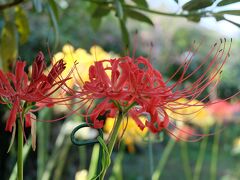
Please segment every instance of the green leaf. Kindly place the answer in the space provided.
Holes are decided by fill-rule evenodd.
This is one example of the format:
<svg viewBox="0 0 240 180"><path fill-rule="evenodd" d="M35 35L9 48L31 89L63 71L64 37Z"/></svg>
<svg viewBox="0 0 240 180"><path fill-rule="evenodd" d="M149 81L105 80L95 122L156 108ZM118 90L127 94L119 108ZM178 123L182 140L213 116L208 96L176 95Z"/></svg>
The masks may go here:
<svg viewBox="0 0 240 180"><path fill-rule="evenodd" d="M217 5L218 6L222 6L229 5L230 4L239 2L239 0L224 0L220 1Z"/></svg>
<svg viewBox="0 0 240 180"><path fill-rule="evenodd" d="M201 9L211 6L214 2L216 0L192 0L183 5L183 10L192 11Z"/></svg>
<svg viewBox="0 0 240 180"><path fill-rule="evenodd" d="M130 46L129 45L129 36L126 26L125 21L121 20L118 22L120 22L120 26L122 35L123 41L126 47Z"/></svg>
<svg viewBox="0 0 240 180"><path fill-rule="evenodd" d="M20 43L23 44L27 41L30 33L30 29L28 19L25 11L19 6L18 5L15 9L15 23L17 27L17 29L20 35Z"/></svg>
<svg viewBox="0 0 240 180"><path fill-rule="evenodd" d="M177 4L178 4L178 0L174 0Z"/></svg>
<svg viewBox="0 0 240 180"><path fill-rule="evenodd" d="M135 11L131 9L127 9L125 10L127 17L129 17L136 20L143 22L144 22L153 26L154 25L151 19L144 14L141 13L137 11Z"/></svg>
<svg viewBox="0 0 240 180"><path fill-rule="evenodd" d="M221 11L216 13L219 15L229 14L232 15L238 15L239 17L240 13L240 10L230 10L226 11Z"/></svg>
<svg viewBox="0 0 240 180"><path fill-rule="evenodd" d="M148 4L146 0L132 0L135 4L141 7L143 7L148 8Z"/></svg>
<svg viewBox="0 0 240 180"><path fill-rule="evenodd" d="M38 12L42 12L42 0L32 0L33 5L36 11Z"/></svg>
<svg viewBox="0 0 240 180"><path fill-rule="evenodd" d="M196 23L200 22L201 18L200 16L191 16L187 18L189 20L194 22L198 22Z"/></svg>
<svg viewBox="0 0 240 180"><path fill-rule="evenodd" d="M119 0L115 0L116 15L120 20L123 20L124 14L122 4Z"/></svg>
<svg viewBox="0 0 240 180"><path fill-rule="evenodd" d="M92 12L92 17L96 18L100 18L109 14L111 10L109 7L105 6L97 6L93 13Z"/></svg>
<svg viewBox="0 0 240 180"><path fill-rule="evenodd" d="M94 31L96 31L100 28L102 19L101 18L93 17L90 22L92 27Z"/></svg>
<svg viewBox="0 0 240 180"><path fill-rule="evenodd" d="M2 62L3 69L4 71L8 71L9 65L14 63L14 62L16 59L18 51L17 36L16 26L15 25L13 21L7 21L4 26L2 30L1 35L0 50L1 50L0 54Z"/></svg>
<svg viewBox="0 0 240 180"><path fill-rule="evenodd" d="M219 15L215 14L214 16L217 22L218 21L224 20L224 16L223 15Z"/></svg>
<svg viewBox="0 0 240 180"><path fill-rule="evenodd" d="M59 15L58 6L55 0L49 0L48 2L58 22L59 18Z"/></svg>
<svg viewBox="0 0 240 180"><path fill-rule="evenodd" d="M48 8L50 16L51 23L53 27L55 35L55 43L54 48L56 49L59 42L59 31L57 19L56 15L55 15L53 10L51 6L49 4Z"/></svg>

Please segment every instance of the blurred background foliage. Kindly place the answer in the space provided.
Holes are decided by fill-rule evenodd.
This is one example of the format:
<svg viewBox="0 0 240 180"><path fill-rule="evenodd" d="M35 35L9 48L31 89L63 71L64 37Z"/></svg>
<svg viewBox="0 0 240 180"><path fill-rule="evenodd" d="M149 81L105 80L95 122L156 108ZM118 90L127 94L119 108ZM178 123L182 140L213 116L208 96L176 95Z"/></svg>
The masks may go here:
<svg viewBox="0 0 240 180"><path fill-rule="evenodd" d="M153 1L139 0L41 0L0 0L0 67L5 71L11 71L16 59L26 60L30 65L39 49L48 55L48 61L57 52L61 51L64 44L71 43L74 47L88 50L95 44L99 45L106 51L122 55L131 54L136 49L135 55L141 55L150 57L152 63L161 71L165 78L169 77L177 68L194 41L202 44L195 56L190 68L192 71L199 65L213 44L226 36L228 44L231 38L216 31L199 25L206 18L211 18L217 21L225 21L227 26L234 25L240 28L240 10L228 8L232 4L239 3L239 0L195 0L185 1L171 0L177 7L177 11L173 10L162 1L156 8ZM90 158L94 159L94 147L74 147L68 138L72 128L82 120L77 116L72 118L76 124L68 124L68 121L54 123L49 124L38 122L38 147L37 152L30 151L26 159L25 174L25 179L74 179L76 172L89 168ZM160 160L169 141L169 137L161 135L162 142L155 143L143 142L139 144L135 144L132 153L126 152L130 147L116 148L112 173L108 175L113 179L149 179ZM236 138L240 138L239 113L233 120L222 124L224 131L220 134L218 160L217 179L239 179L240 157L240 143ZM233 40L230 57L223 70L221 82L217 90L217 98L226 98L239 91L240 63L239 59L240 41L240 30ZM177 141L170 155L161 176L162 179L185 179L184 169L180 155L181 148L187 148L189 154L190 170L193 171L199 155L199 149L205 146L200 142L183 145ZM0 174L3 179L8 179L16 160L16 153L13 147L10 153L6 154L10 139L10 135L4 131L4 117L0 125ZM206 141L205 153L200 179L209 179L213 145L215 141L215 136L210 136ZM44 111L39 114L39 119L51 119L51 116L59 116L60 113ZM6 116L6 110L1 105L0 112L2 117ZM237 16L239 21L234 21L228 15ZM212 126L209 131L214 131L216 126ZM194 81L194 77L188 81ZM232 101L238 101L237 97Z"/></svg>

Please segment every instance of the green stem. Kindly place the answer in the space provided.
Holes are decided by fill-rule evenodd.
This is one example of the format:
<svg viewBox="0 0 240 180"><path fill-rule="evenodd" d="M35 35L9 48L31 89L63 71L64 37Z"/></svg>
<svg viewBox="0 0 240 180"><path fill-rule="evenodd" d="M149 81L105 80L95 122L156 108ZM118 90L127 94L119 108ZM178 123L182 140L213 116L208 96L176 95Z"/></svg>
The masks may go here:
<svg viewBox="0 0 240 180"><path fill-rule="evenodd" d="M219 145L220 133L218 131L220 128L220 124L217 124L215 129L216 134L214 135L214 139L212 147L212 156L210 170L211 174L210 176L210 180L216 180L217 170L218 153Z"/></svg>
<svg viewBox="0 0 240 180"><path fill-rule="evenodd" d="M165 165L170 154L175 144L175 140L174 139L170 139L168 142L168 143L164 150L161 158L157 167L152 176L152 180L159 180L162 173Z"/></svg>
<svg viewBox="0 0 240 180"><path fill-rule="evenodd" d="M81 146L79 149L80 164L80 166L81 164L80 169L86 169L86 164L87 156L86 147L85 146Z"/></svg>
<svg viewBox="0 0 240 180"><path fill-rule="evenodd" d="M119 130L122 120L124 117L125 113L124 113L120 111L119 113L116 121L112 132L110 137L109 142L107 146L109 154L110 158L112 153L112 152L117 139ZM105 179L104 178L108 167L106 167L103 171L103 172L100 177L101 180Z"/></svg>
<svg viewBox="0 0 240 180"><path fill-rule="evenodd" d="M37 150L37 180L42 180L42 176L44 172L45 168L46 163L47 165L48 157L48 153L49 137L50 123L40 122L38 122L37 125L37 139L38 143ZM39 113L38 119L40 120L51 119L52 117L52 109L45 108L47 109L42 109Z"/></svg>
<svg viewBox="0 0 240 180"><path fill-rule="evenodd" d="M23 163L24 163L29 153L31 146L31 137L30 139L29 137L28 142L27 144L26 142L23 148ZM9 180L16 180L17 178L17 165L18 167L17 163L15 164L10 177Z"/></svg>
<svg viewBox="0 0 240 180"><path fill-rule="evenodd" d="M66 126L71 123L70 121L66 121L62 126L60 131L55 142L55 144L51 155L48 159L48 161L45 165L45 170L42 175L42 178L40 179L48 180L50 179L54 168L56 165L60 157L60 153L68 134L66 134L65 129Z"/></svg>
<svg viewBox="0 0 240 180"><path fill-rule="evenodd" d="M154 169L153 154L153 148L152 143L150 139L150 135L152 134L149 133L148 149L149 160L150 166L150 178L152 176Z"/></svg>
<svg viewBox="0 0 240 180"><path fill-rule="evenodd" d="M186 180L190 180L192 179L191 168L189 162L188 150L186 142L180 142L181 150L181 155L183 163L183 167L186 178Z"/></svg>
<svg viewBox="0 0 240 180"><path fill-rule="evenodd" d="M202 141L200 145L200 149L198 157L195 168L193 180L199 180L200 178L200 176L202 168L203 163L206 150L208 140L208 136L206 137L205 137ZM206 134L208 134L208 130L206 128L205 133Z"/></svg>
<svg viewBox="0 0 240 180"><path fill-rule="evenodd" d="M17 155L17 174L18 180L23 180L23 131L22 127L23 128L21 124L21 120L19 119L18 119L18 145L17 150L18 148L17 152L18 150Z"/></svg>
<svg viewBox="0 0 240 180"><path fill-rule="evenodd" d="M115 144L118 136L118 132L123 118L124 118L124 114L121 112L119 112L115 125L113 129L113 131L110 138L109 142L107 146L109 151L110 156L111 155Z"/></svg>
<svg viewBox="0 0 240 180"><path fill-rule="evenodd" d="M122 167L123 167L122 165L124 157L125 148L125 144L123 142L120 147L120 151L118 152L116 157L114 163L112 170L112 173L109 179L112 179L123 180L123 175L122 171L123 171Z"/></svg>
<svg viewBox="0 0 240 180"><path fill-rule="evenodd" d="M60 160L57 164L57 166L54 173L54 180L60 180L62 179L62 175L64 170L64 167L66 167L66 161L67 163L68 154L71 146L71 142L69 137L68 139L66 139L64 143L60 153L59 152L59 157L61 157L61 162Z"/></svg>
<svg viewBox="0 0 240 180"><path fill-rule="evenodd" d="M96 175L98 167L98 163L95 163L100 161L101 163L101 159L99 159L100 144L99 146L99 144L95 144L93 147L92 155L91 159L90 164L88 175L88 179L96 179L93 177L96 177Z"/></svg>

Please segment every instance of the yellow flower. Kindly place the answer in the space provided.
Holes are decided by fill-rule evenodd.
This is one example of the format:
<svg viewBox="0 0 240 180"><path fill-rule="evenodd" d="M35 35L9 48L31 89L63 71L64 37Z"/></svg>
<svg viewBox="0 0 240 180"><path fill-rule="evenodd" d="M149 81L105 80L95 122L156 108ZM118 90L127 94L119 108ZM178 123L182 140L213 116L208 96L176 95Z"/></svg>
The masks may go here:
<svg viewBox="0 0 240 180"><path fill-rule="evenodd" d="M233 143L232 154L237 155L235 154L240 154L240 137L237 137L234 141Z"/></svg>
<svg viewBox="0 0 240 180"><path fill-rule="evenodd" d="M75 61L77 63L76 67L73 73L70 77L74 77L72 80L68 81L68 82L67 86L72 87L74 83L74 81L75 81L79 82L76 84L80 85L78 84L82 85L81 80L86 81L88 80L88 71L90 66L94 64L95 61L111 58L111 54L108 53L104 51L101 47L96 45L91 47L90 49L90 53L89 53L85 50L81 48L79 48L75 50L73 46L69 44L65 44L62 49L62 52L59 52L55 54L53 58L55 62L60 60L60 58L64 60L66 64L66 68L63 73L62 72L63 77L67 77L71 71L74 66Z"/></svg>
<svg viewBox="0 0 240 180"><path fill-rule="evenodd" d="M214 123L214 119L211 115L209 111L205 108L203 103L197 100L191 100L191 102L189 102L190 100L183 98L175 102L176 103L171 104L171 108L172 107L176 108L174 112L169 112L170 117L177 121L189 122L201 128L207 128L211 127ZM187 106L184 104L188 104Z"/></svg>
<svg viewBox="0 0 240 180"><path fill-rule="evenodd" d="M123 140L127 146L127 147L130 153L135 151L134 145L135 143L139 143L146 134L147 132L147 128L146 128L142 131L137 125L134 120L130 117L129 117L124 118L120 127L121 131L118 133L118 137L123 139ZM107 118L104 126L104 130L109 134L110 134L113 128L115 120L115 118ZM145 121L145 117L140 117L140 120Z"/></svg>

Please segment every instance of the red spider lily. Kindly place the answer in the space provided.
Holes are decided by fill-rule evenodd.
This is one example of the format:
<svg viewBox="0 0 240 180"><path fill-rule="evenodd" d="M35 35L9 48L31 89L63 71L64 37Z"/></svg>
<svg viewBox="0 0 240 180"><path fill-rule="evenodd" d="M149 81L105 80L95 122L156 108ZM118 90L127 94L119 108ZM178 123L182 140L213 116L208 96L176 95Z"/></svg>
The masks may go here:
<svg viewBox="0 0 240 180"><path fill-rule="evenodd" d="M6 126L5 130L11 132L14 125L16 121L18 114L21 119L24 114L26 121L26 126L30 126L30 117L29 108L36 103L44 103L45 105L49 103L53 103L58 102L54 99L51 99L50 96L58 90L68 79L61 79L60 75L66 67L62 59L55 64L54 64L47 76L42 72L46 69L45 59L43 53L39 52L33 63L32 68L32 77L30 82L28 76L24 70L27 62L21 61L17 61L15 69L15 74L9 72L5 74L0 70L0 96L1 100L0 103L8 105L11 109L9 117Z"/></svg>
<svg viewBox="0 0 240 180"><path fill-rule="evenodd" d="M230 121L234 119L234 114L240 112L240 102L232 104L223 100L218 100L217 99L218 103L214 103L207 106L207 109L216 117L218 121Z"/></svg>
<svg viewBox="0 0 240 180"><path fill-rule="evenodd" d="M190 102L193 100L199 98L202 92L210 88L209 94L200 100L200 102L207 100L213 90L209 87L216 87L219 82L219 75L223 66L228 58L231 46L226 50L226 40L218 45L215 44L201 63L192 73L186 73L193 59L193 57L199 47L193 47L189 52L183 63L172 76L168 80L164 80L160 72L155 69L150 63L149 60L143 57L133 58L129 57L129 56L116 59L104 60L96 62L89 69L89 81L84 82L84 84L79 93L79 96L82 102L91 102L88 108L86 117L89 116L94 125L94 128L102 128L104 121L98 117L103 116L113 116L117 115L118 111L123 111L128 110L128 115L132 117L140 128L143 129L147 126L154 134L165 129L168 133L172 134L170 126L176 126L169 119L167 111L174 112L180 108L184 109L190 106L206 106L203 104L194 104ZM201 75L189 86L184 88L182 84L194 75L199 74L201 71ZM180 78L174 83L169 86L169 82L180 72ZM95 100L101 100L102 102L90 111L91 106ZM142 115L146 115L149 119L143 122L138 118ZM186 98L189 100L184 103L177 103L175 102L182 98ZM205 69L202 67L206 65Z"/></svg>

